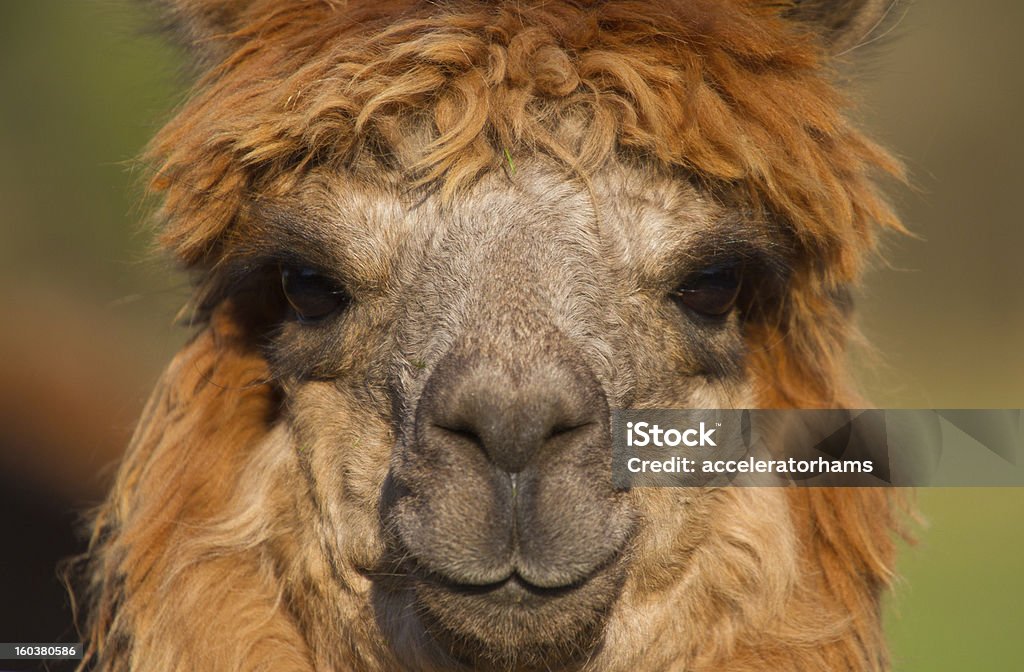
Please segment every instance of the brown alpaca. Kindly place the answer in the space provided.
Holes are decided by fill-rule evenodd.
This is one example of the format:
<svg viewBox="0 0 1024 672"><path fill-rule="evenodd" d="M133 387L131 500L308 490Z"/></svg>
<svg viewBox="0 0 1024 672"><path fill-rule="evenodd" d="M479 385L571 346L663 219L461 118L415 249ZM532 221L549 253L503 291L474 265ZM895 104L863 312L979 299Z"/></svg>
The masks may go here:
<svg viewBox="0 0 1024 672"><path fill-rule="evenodd" d="M197 275L196 335L170 365L145 412L108 500L96 518L89 559L87 668L122 670L882 670L888 666L878 607L893 565L894 500L884 490L614 489L610 481L609 408L839 407L858 403L844 381L841 364L850 330L849 298L879 227L900 227L871 180L875 173L901 174L898 164L850 125L837 88L836 59L876 33L890 2L713 0L549 1L171 0L168 19L195 52L203 73L194 94L151 144L164 246Z"/></svg>

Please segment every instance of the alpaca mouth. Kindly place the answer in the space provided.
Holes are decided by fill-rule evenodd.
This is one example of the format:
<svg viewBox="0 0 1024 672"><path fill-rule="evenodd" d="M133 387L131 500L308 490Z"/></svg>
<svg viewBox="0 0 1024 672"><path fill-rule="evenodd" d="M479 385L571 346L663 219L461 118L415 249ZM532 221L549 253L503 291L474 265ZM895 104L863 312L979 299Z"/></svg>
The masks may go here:
<svg viewBox="0 0 1024 672"><path fill-rule="evenodd" d="M413 572L419 581L430 583L455 595L459 595L486 600L493 604L519 608L531 608L568 595L584 587L591 580L590 576L566 584L554 586L544 586L530 581L517 570L512 572L506 577L497 581L488 583L464 583L450 580L436 574L419 570ZM599 567L592 575L598 574L605 567Z"/></svg>
<svg viewBox="0 0 1024 672"><path fill-rule="evenodd" d="M619 594L625 575L623 562L617 557L582 580L555 587L537 586L516 572L497 582L478 585L453 582L434 574L415 571L412 575L415 599L424 628L443 653L477 670L514 670L556 669L588 655L600 641L607 618Z"/></svg>

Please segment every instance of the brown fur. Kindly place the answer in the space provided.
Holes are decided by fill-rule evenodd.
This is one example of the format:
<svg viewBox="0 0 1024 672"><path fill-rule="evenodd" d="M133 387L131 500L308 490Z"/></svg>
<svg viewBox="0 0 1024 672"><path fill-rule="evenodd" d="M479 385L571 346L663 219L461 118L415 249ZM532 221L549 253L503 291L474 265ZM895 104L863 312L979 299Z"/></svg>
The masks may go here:
<svg viewBox="0 0 1024 672"><path fill-rule="evenodd" d="M101 669L374 670L451 666L402 621L400 599L380 595L380 544L376 500L393 440L381 419L368 416L387 345L374 339L388 321L375 315L352 340L366 348L331 366L369 381L337 401L330 387L287 383L288 361L314 349L299 342L269 361L262 339L270 333L251 296L234 294L224 270L246 264L253 240L268 237L266 212L301 201L298 211L322 213L316 203L383 193L434 204L437 219L478 201L480 184L527 184L531 168L577 185L598 213L610 213L618 175L642 174L640 193L687 180L709 201L694 219L708 222L730 211L786 249L784 295L762 303L742 331L753 404L765 407L830 407L857 403L841 375L849 324L847 296L872 248L877 227L900 228L872 180L879 171L900 177L900 166L848 122L828 46L857 43L841 27L875 25L870 13L817 26L786 3L730 1L424 3L404 0L376 3L185 0L174 5L174 17L210 65L193 95L151 145L164 246L199 275L201 331L173 362L146 410L110 498L97 517L92 545L88 663ZM599 645L579 665L590 670L882 670L887 666L878 601L892 574L895 515L891 493L879 490L735 490L688 495L658 491L635 494L642 527L631 547L627 578ZM324 500L323 480L338 470L318 426L358 448L345 466L344 504ZM598 369L613 401L641 397L640 386ZM366 287L392 283L385 256L358 269ZM643 404L692 403L699 392L648 394ZM345 175L344 188L315 187L322 175ZM743 394L718 391L708 397L738 403Z"/></svg>

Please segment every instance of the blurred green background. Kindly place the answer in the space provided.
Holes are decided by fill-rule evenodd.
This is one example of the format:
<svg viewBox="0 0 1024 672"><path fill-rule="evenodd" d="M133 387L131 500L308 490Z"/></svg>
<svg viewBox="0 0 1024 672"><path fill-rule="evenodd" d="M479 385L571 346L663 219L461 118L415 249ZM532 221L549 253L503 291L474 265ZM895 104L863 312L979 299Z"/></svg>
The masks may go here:
<svg viewBox="0 0 1024 672"><path fill-rule="evenodd" d="M74 640L52 562L81 548L71 531L82 506L97 501L149 388L186 333L171 325L188 292L187 282L152 253L140 194L146 173L132 161L187 91L180 57L149 32L139 3L68 0L6 0L0 3L0 304L5 320L0 335L0 561L0 641ZM857 74L863 122L908 163L914 189L897 189L893 195L916 238L887 238L885 259L871 274L860 299L861 327L873 348L850 358L870 398L881 407L1024 407L1024 228L1018 204L1024 187L1024 135L1021 131L1024 2L930 0L915 4ZM1024 489L935 489L917 495L924 525L916 527L917 545L904 550L887 620L897 670L1024 670Z"/></svg>

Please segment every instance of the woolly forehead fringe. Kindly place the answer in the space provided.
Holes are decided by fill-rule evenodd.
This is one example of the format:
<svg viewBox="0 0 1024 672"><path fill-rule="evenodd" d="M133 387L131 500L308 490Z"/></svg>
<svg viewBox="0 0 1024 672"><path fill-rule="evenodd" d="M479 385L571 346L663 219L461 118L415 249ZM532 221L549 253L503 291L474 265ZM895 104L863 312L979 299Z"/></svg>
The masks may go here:
<svg viewBox="0 0 1024 672"><path fill-rule="evenodd" d="M901 165L850 125L818 38L801 25L780 17L772 3L715 0L535 3L423 2L395 0L370 3L253 2L240 30L222 37L227 57L204 77L193 96L154 141L147 155L158 171L151 188L162 195L162 242L189 266L205 266L217 258L218 244L247 199L287 189L313 164L335 165L353 171L359 157L374 156L421 186L437 188L449 203L485 171L501 170L510 157L541 153L561 162L571 174L586 177L615 155L641 156L664 167L683 169L714 188L741 194L750 206L784 222L802 246L837 283L855 277L879 227L901 228L872 179L880 172L902 178Z"/></svg>

